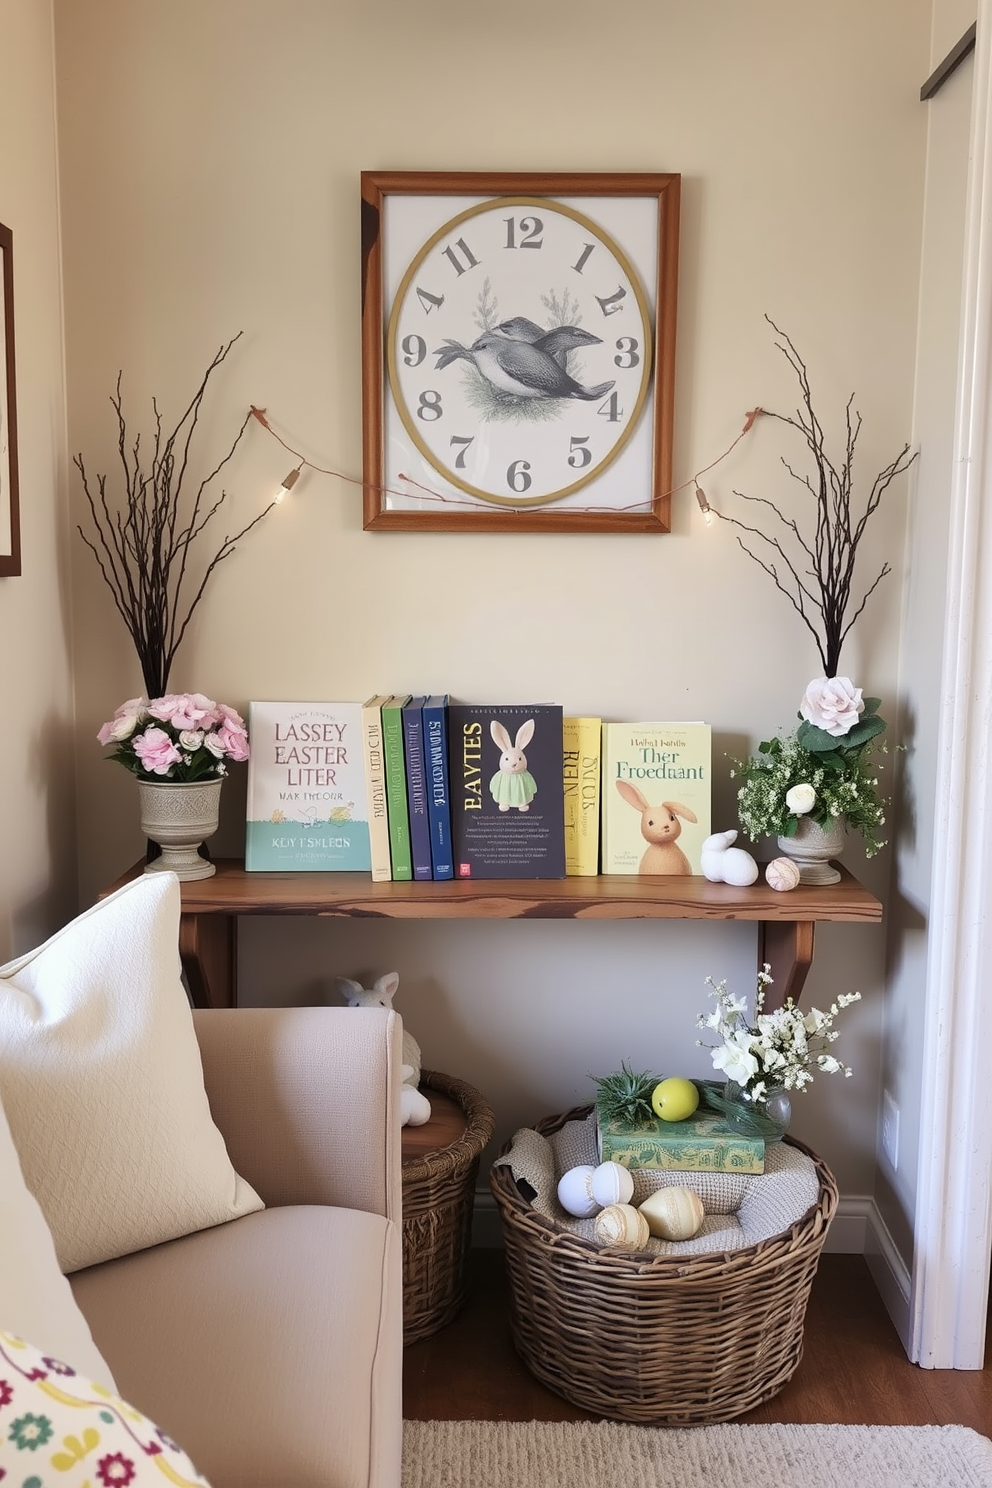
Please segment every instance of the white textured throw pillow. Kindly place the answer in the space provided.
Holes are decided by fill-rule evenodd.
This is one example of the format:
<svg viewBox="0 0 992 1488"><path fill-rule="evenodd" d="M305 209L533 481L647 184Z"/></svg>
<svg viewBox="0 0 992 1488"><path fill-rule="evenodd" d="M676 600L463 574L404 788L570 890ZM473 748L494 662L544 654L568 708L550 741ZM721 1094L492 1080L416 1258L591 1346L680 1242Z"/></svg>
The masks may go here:
<svg viewBox="0 0 992 1488"><path fill-rule="evenodd" d="M62 1360L74 1360L85 1374L109 1387L115 1386L111 1371L97 1349L87 1323L58 1264L52 1238L36 1199L26 1186L5 1115L0 1108L0 1326L19 1335L33 1337L46 1355Z"/></svg>
<svg viewBox="0 0 992 1488"><path fill-rule="evenodd" d="M37 950L0 969L0 1093L26 1181L49 1223L62 1271L69 1272L205 1228L264 1207L253 1189L235 1173L208 1105L190 1008L181 980L178 945L180 893L177 877L164 873L140 877L77 918Z"/></svg>

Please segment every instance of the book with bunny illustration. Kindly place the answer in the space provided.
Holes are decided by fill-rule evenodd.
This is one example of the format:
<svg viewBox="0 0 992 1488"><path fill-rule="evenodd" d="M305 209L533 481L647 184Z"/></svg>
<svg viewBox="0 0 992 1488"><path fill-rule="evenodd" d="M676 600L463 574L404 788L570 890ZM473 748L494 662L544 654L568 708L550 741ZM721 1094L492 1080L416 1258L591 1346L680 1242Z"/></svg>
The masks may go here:
<svg viewBox="0 0 992 1488"><path fill-rule="evenodd" d="M602 873L656 876L701 876L701 847L711 832L711 727L704 723L604 722L602 728Z"/></svg>
<svg viewBox="0 0 992 1488"><path fill-rule="evenodd" d="M246 869L250 871L317 871L340 870L371 871L371 858L361 703L353 702L253 702L249 704L250 753L247 788Z"/></svg>
<svg viewBox="0 0 992 1488"><path fill-rule="evenodd" d="M448 712L448 734L454 878L491 879L557 879L565 877L562 707L551 705L472 705L450 702Z"/></svg>

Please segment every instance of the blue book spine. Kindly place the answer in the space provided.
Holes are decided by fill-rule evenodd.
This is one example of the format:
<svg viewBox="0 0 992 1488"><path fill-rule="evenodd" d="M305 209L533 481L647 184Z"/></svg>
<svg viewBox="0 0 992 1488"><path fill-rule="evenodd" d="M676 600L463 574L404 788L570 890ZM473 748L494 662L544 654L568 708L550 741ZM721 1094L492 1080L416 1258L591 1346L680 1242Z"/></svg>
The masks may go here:
<svg viewBox="0 0 992 1488"><path fill-rule="evenodd" d="M402 709L403 731L406 766L406 778L413 872L414 880L430 880L432 876L431 846L428 810L422 710L427 698L414 696Z"/></svg>
<svg viewBox="0 0 992 1488"><path fill-rule="evenodd" d="M423 709L423 725L428 811L433 879L448 880L454 877L451 837L451 812L450 808L447 715L448 695L434 695L426 699Z"/></svg>

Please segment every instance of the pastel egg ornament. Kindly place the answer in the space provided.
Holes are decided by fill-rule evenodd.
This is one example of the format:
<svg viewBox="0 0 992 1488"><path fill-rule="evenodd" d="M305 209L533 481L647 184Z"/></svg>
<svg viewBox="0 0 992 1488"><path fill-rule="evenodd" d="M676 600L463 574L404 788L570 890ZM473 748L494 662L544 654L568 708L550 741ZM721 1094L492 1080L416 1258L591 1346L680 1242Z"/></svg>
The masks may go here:
<svg viewBox="0 0 992 1488"><path fill-rule="evenodd" d="M645 1249L650 1237L650 1228L646 1217L636 1208L628 1204L613 1204L603 1209L596 1217L594 1227L595 1238L600 1244L622 1246L635 1250Z"/></svg>
<svg viewBox="0 0 992 1488"><path fill-rule="evenodd" d="M779 857L769 862L765 870L766 881L772 889L778 892L787 892L797 887L801 876L799 867L792 859L785 857Z"/></svg>
<svg viewBox="0 0 992 1488"><path fill-rule="evenodd" d="M688 1188L666 1187L657 1190L646 1198L639 1207L639 1212L646 1222L652 1235L658 1238L670 1241L687 1240L697 1233L705 1216L703 1204L698 1194Z"/></svg>
<svg viewBox="0 0 992 1488"><path fill-rule="evenodd" d="M621 1164L608 1160L596 1167L592 1173L590 1183L591 1194L600 1206L604 1208L616 1204L628 1204L634 1193L634 1182L631 1173Z"/></svg>
<svg viewBox="0 0 992 1488"><path fill-rule="evenodd" d="M562 1207L568 1213L579 1218L588 1218L595 1214L602 1207L592 1194L591 1184L594 1168L590 1165L579 1165L568 1170L563 1174L557 1186L557 1196Z"/></svg>

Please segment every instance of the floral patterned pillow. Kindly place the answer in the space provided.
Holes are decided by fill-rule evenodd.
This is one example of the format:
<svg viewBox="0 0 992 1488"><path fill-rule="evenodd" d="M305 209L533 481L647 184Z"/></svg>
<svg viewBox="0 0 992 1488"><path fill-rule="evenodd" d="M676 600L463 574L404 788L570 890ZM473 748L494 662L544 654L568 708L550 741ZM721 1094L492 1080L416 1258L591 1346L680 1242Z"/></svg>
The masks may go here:
<svg viewBox="0 0 992 1488"><path fill-rule="evenodd" d="M0 1481L8 1488L95 1488L209 1488L183 1451L146 1417L101 1385L88 1382L65 1363L41 1354L36 1348L8 1333L0 1332Z"/></svg>

